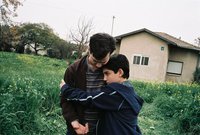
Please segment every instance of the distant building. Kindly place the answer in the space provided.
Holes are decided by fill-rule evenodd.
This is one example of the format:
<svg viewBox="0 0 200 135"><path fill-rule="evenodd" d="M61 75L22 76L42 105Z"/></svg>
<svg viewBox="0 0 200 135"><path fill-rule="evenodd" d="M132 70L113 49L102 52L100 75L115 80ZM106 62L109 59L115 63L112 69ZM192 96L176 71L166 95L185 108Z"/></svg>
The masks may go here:
<svg viewBox="0 0 200 135"><path fill-rule="evenodd" d="M191 82L193 79L193 74L198 66L200 68L200 47L190 44L172 36L165 33L159 32L153 32L145 28L139 30L124 34L116 36L117 42L117 48L116 52L118 53L125 54L129 60L130 64L130 79L135 80L157 81L160 82L170 81L177 82Z"/></svg>

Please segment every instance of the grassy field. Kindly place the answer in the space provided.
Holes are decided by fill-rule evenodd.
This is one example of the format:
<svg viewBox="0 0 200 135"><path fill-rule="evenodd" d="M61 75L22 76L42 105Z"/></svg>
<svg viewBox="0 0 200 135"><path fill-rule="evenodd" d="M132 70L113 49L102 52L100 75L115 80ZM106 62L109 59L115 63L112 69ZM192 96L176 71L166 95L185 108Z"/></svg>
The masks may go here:
<svg viewBox="0 0 200 135"><path fill-rule="evenodd" d="M1 135L65 135L66 126L63 118L61 114L61 110L59 104L59 85L60 81L63 77L64 72L67 66L65 61L38 56L1 52L0 53L0 124L1 122L0 131ZM144 135L195 135L200 133L200 86L193 84L181 84L181 85L169 83L160 84L139 82L133 81L133 84L137 93L146 101L139 116L139 125Z"/></svg>
<svg viewBox="0 0 200 135"><path fill-rule="evenodd" d="M0 95L1 93L0 102L0 119L1 123L0 130L0 134L11 135L25 135L29 134L31 135L35 134L48 135L52 134L58 135L64 134L65 130L65 124L63 119L61 115L61 111L59 105L59 85L60 81L63 77L66 66L65 62L60 60L37 56L25 55L21 54L9 53L0 52Z"/></svg>

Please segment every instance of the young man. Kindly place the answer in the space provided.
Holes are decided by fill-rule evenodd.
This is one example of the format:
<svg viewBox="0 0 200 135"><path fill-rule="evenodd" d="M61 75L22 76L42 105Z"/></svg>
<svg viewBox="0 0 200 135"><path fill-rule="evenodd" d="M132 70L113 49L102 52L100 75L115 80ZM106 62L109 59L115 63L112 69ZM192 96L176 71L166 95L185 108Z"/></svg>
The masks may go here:
<svg viewBox="0 0 200 135"><path fill-rule="evenodd" d="M73 88L71 87L63 81L60 85L61 89L61 94L69 101L79 103L88 106L92 106L100 109L103 113L98 123L97 127L97 131L98 135L141 135L141 133L137 123L137 118L143 104L143 100L136 94L131 84L127 79L129 78L129 63L127 59L124 55L121 54L112 56L107 64L103 66L104 79L108 85L101 87L100 91L85 92L85 90L81 90L77 88Z"/></svg>
<svg viewBox="0 0 200 135"><path fill-rule="evenodd" d="M86 90L87 91L96 91L100 89L100 87L104 85L103 77L103 73L102 72L101 67L107 63L111 55L115 49L115 39L111 36L105 33L98 33L93 35L90 39L89 46L89 54L86 56L77 61L68 67L66 71L64 76L64 80L69 86ZM88 135L95 135L96 133L96 124L99 118L99 114L98 110L92 107L86 107L82 105L76 103L72 103L67 101L61 95L61 102L62 112L67 124L67 135L75 135L80 134L84 131L81 130L85 128L84 127L83 125L87 122L89 125L89 131Z"/></svg>

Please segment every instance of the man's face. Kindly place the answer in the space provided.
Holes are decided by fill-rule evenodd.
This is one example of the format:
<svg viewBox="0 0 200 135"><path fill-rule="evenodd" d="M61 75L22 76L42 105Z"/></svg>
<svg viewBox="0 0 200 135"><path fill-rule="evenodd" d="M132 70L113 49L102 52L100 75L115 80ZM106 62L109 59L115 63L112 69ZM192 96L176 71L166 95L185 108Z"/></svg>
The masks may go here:
<svg viewBox="0 0 200 135"><path fill-rule="evenodd" d="M110 53L109 53L102 59L98 60L93 56L94 55L90 53L88 59L89 64L91 65L94 70L100 68L108 62L110 57Z"/></svg>

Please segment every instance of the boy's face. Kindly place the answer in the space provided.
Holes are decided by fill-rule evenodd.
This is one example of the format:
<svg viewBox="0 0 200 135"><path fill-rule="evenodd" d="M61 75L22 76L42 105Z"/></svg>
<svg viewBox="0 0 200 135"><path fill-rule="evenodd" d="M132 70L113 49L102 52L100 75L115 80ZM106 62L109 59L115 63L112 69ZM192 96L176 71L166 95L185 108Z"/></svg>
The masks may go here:
<svg viewBox="0 0 200 135"><path fill-rule="evenodd" d="M108 53L103 59L99 60L96 59L93 55L94 54L89 54L88 61L90 65L91 65L94 70L100 68L108 62L110 57L110 53Z"/></svg>
<svg viewBox="0 0 200 135"><path fill-rule="evenodd" d="M121 76L120 72L118 71L117 73L113 73L115 72L111 70L104 68L106 69L103 69L104 78L104 82L105 80L107 84L115 82L121 82L122 77Z"/></svg>

